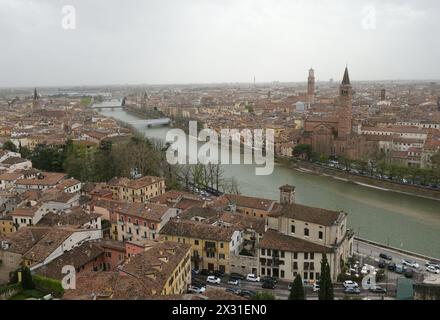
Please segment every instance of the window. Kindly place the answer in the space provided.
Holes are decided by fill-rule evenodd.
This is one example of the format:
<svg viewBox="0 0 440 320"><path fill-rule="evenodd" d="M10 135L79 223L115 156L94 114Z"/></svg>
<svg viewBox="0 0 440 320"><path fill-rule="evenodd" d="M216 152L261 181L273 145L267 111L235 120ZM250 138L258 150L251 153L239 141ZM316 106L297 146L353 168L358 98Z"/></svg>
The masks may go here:
<svg viewBox="0 0 440 320"><path fill-rule="evenodd" d="M283 257L284 259L285 255L284 251L280 251L281 253L280 255L282 259Z"/></svg>
<svg viewBox="0 0 440 320"><path fill-rule="evenodd" d="M222 241L220 244L220 248L224 249L222 248L224 248L224 243Z"/></svg>
<svg viewBox="0 0 440 320"><path fill-rule="evenodd" d="M321 231L319 231L319 236L318 234L319 238L320 239L322 240L323 238L323 232Z"/></svg>
<svg viewBox="0 0 440 320"><path fill-rule="evenodd" d="M293 225L291 225L291 233L295 233L295 226Z"/></svg>
<svg viewBox="0 0 440 320"><path fill-rule="evenodd" d="M310 254L310 259L313 260L314 258L314 254L312 251Z"/></svg>
<svg viewBox="0 0 440 320"><path fill-rule="evenodd" d="M293 262L293 269L296 270L298 269L298 262L294 261L296 262Z"/></svg>
<svg viewBox="0 0 440 320"><path fill-rule="evenodd" d="M265 268L261 268L261 274L264 275L265 275Z"/></svg>
<svg viewBox="0 0 440 320"><path fill-rule="evenodd" d="M199 245L199 240L195 240L194 244L195 242L195 245Z"/></svg>
<svg viewBox="0 0 440 320"><path fill-rule="evenodd" d="M285 273L284 270L281 270L280 273L281 278L284 278L285 277Z"/></svg>
<svg viewBox="0 0 440 320"><path fill-rule="evenodd" d="M293 254L293 258L296 259L297 259L298 254L296 253L298 252L294 252Z"/></svg>
<svg viewBox="0 0 440 320"><path fill-rule="evenodd" d="M304 272L304 277L303 278L304 280L308 280L308 272Z"/></svg>
<svg viewBox="0 0 440 320"><path fill-rule="evenodd" d="M225 257L225 254L219 254L219 259L223 259L224 261Z"/></svg>
<svg viewBox="0 0 440 320"><path fill-rule="evenodd" d="M309 229L308 228L304 228L304 236L309 236Z"/></svg>
<svg viewBox="0 0 440 320"><path fill-rule="evenodd" d="M264 256L265 254L265 249L261 249L261 255Z"/></svg>
<svg viewBox="0 0 440 320"><path fill-rule="evenodd" d="M308 254L306 251L304 254L304 259L307 260L308 260Z"/></svg>

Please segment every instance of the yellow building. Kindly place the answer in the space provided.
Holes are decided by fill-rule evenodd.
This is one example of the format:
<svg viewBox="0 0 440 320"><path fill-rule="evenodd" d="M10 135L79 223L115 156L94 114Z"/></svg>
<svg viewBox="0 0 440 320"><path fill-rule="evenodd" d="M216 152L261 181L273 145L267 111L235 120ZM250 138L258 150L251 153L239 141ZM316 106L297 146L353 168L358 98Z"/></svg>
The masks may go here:
<svg viewBox="0 0 440 320"><path fill-rule="evenodd" d="M0 236L5 236L14 233L16 230L11 216L6 216L4 217L0 217Z"/></svg>
<svg viewBox="0 0 440 320"><path fill-rule="evenodd" d="M226 196L229 201L230 205L233 207L233 211L237 211L246 215L256 217L265 218L276 206L276 201L272 200L253 197L238 195L234 195L230 194Z"/></svg>
<svg viewBox="0 0 440 320"><path fill-rule="evenodd" d="M71 300L90 299L94 296L98 299L130 300L143 299L153 296L166 295L181 295L186 293L189 285L191 284L191 250L189 245L170 242L163 242L151 241L138 253L131 257L121 266L117 272L82 272L77 276L76 289L66 291L63 298Z"/></svg>
<svg viewBox="0 0 440 320"><path fill-rule="evenodd" d="M106 187L107 189L113 191L113 200L122 200L132 202L145 203L151 198L164 194L166 186L165 183L165 179L161 177L147 176L141 178L132 180L127 178L115 178L110 181Z"/></svg>
<svg viewBox="0 0 440 320"><path fill-rule="evenodd" d="M242 233L234 228L221 227L196 221L186 220L171 220L164 226L160 232L160 240L169 241L191 245L191 258L193 268L197 270L204 269L212 271L219 271L226 273L230 273L230 258L233 254L238 255L243 240Z"/></svg>

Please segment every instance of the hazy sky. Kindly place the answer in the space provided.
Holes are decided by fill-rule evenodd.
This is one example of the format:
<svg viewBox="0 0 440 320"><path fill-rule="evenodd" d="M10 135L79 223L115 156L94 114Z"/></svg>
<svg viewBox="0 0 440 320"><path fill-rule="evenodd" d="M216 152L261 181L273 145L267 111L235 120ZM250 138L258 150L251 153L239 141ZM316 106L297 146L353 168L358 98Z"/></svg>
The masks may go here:
<svg viewBox="0 0 440 320"><path fill-rule="evenodd" d="M440 1L436 0L270 0L33 0L0 0L0 87L21 86L120 84L151 84L229 82L252 82L255 75L257 82L280 81L305 81L308 67L314 67L318 79L327 81L330 77L340 81L347 62L352 80L413 79L440 79ZM61 24L68 14L61 13L64 5L74 5L76 16L76 30L65 30Z"/></svg>

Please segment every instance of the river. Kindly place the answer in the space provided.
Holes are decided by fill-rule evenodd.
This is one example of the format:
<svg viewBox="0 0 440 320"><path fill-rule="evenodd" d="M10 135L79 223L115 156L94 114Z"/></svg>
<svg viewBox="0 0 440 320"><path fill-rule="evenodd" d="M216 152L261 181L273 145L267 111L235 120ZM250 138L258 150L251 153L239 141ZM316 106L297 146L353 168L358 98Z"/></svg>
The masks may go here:
<svg viewBox="0 0 440 320"><path fill-rule="evenodd" d="M335 210L343 210L348 213L348 223L354 230L358 236L393 246L435 257L440 259L440 201L432 200L390 191L385 191L338 180L331 177L306 173L276 165L273 173L269 176L255 176L255 165L245 165L223 165L224 177L235 177L239 183L242 194L270 199L279 200L279 194L278 187L284 184L290 184L296 186L296 201L301 204ZM164 139L169 128L165 127L148 128L140 122L141 118L130 114L120 109L104 109L99 113L131 124L150 138Z"/></svg>

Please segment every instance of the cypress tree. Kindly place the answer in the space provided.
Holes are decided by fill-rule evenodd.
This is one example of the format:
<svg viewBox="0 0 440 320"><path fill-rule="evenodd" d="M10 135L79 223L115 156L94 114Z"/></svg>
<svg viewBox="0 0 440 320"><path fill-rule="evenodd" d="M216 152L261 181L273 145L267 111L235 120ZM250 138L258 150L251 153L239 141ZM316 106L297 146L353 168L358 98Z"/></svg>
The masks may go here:
<svg viewBox="0 0 440 320"><path fill-rule="evenodd" d="M319 300L333 300L334 298L333 287L331 277L330 267L327 258L325 254L323 254L321 262L321 274L320 281Z"/></svg>
<svg viewBox="0 0 440 320"><path fill-rule="evenodd" d="M289 300L305 300L305 293L301 276L299 274L295 277L289 296Z"/></svg>

